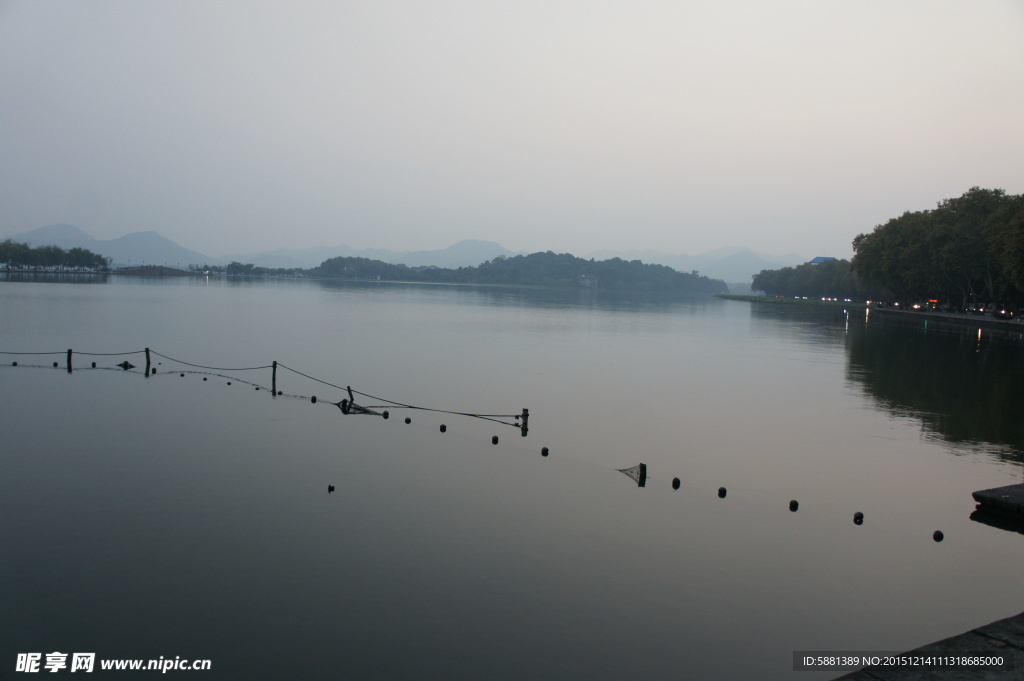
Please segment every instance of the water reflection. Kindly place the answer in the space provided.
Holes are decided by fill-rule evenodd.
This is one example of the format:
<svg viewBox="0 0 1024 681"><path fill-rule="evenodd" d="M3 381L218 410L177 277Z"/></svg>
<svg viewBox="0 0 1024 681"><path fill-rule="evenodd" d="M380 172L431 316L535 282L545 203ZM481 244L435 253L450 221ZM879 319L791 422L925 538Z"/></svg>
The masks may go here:
<svg viewBox="0 0 1024 681"><path fill-rule="evenodd" d="M758 329L776 336L786 337L807 346L835 347L843 344L845 336L849 333L849 323L852 316L848 309L811 305L763 304L751 304L751 317Z"/></svg>
<svg viewBox="0 0 1024 681"><path fill-rule="evenodd" d="M843 345L847 354L846 381L871 398L874 407L896 417L919 420L927 436L958 445L960 452L978 450L992 453L1004 460L1024 464L1024 381L1024 345L1022 334L978 328L968 325L927 320L816 306L751 305L751 317L761 332L788 338L813 352Z"/></svg>
<svg viewBox="0 0 1024 681"><path fill-rule="evenodd" d="M107 273L52 272L20 272L0 271L0 282L22 282L45 283L75 283L88 284L107 283L111 276Z"/></svg>
<svg viewBox="0 0 1024 681"><path fill-rule="evenodd" d="M613 291L589 288L549 288L541 287L423 283L374 282L335 280L317 280L315 284L327 290L348 291L364 291L370 293L403 293L428 297L434 301L449 304L466 304L499 307L525 307L546 309L595 308L612 311L634 312L671 311L682 306L721 304L718 300L706 295L690 295L656 292L630 291Z"/></svg>
<svg viewBox="0 0 1024 681"><path fill-rule="evenodd" d="M920 320L901 321L875 316L868 323L853 324L847 339L847 379L871 397L876 407L896 416L916 418L928 432L948 442L989 450L1006 460L1024 463L1024 420L1020 415L1024 406L1024 355L1020 341L1012 335L987 332L979 336L977 328L952 324L920 324Z"/></svg>
<svg viewBox="0 0 1024 681"><path fill-rule="evenodd" d="M1 298L0 349L125 348L157 343L172 355L222 367L292 357L337 388L295 374L277 375L285 399L267 400L239 375L273 386L271 368L256 374L180 369L166 358L155 377L111 367L123 357L100 359L107 373L2 370L5 423L0 499L17 512L3 514L0 536L7 560L0 584L2 655L91 644L102 653L141 656L157 640L169 652L213 657L231 678L328 678L339 671L354 678L619 678L796 679L784 651L803 649L908 649L1017 611L1024 599L1017 568L1024 545L967 520L969 491L1004 484L1015 471L942 456L949 448L920 442L914 428L895 428L861 396L872 372L849 361L847 342L872 331L859 320L837 323L832 312L784 313L733 301L651 304L644 316L586 296L462 287L362 286L341 292L312 282L211 283L141 282L107 287L10 286ZM500 447L489 444L497 424L435 413L395 411L396 419L347 418L336 405L350 384L418 404L491 410L488 400L533 406L532 441L503 430ZM642 460L651 468L642 493L615 470ZM986 580L974 580L979 555L986 559ZM859 528L849 520L858 509L871 519ZM937 526L947 533L941 545L929 540ZM382 404L353 393L360 405Z"/></svg>
<svg viewBox="0 0 1024 681"><path fill-rule="evenodd" d="M1006 531L1024 534L1024 523L1021 519L1010 516L1006 514L985 510L979 508L969 516L972 521L998 529Z"/></svg>

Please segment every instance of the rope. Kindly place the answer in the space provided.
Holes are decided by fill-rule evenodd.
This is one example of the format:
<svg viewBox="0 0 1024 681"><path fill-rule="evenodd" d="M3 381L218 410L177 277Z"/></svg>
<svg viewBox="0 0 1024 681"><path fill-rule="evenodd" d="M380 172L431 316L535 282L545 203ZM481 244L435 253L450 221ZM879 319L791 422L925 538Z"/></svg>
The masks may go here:
<svg viewBox="0 0 1024 681"><path fill-rule="evenodd" d="M347 390L347 388L330 383L298 371L286 366L279 362L277 365L280 368L286 369L294 373L309 379L340 390Z"/></svg>
<svg viewBox="0 0 1024 681"><path fill-rule="evenodd" d="M492 421L498 423L515 427L519 427L519 424L498 420L504 418L515 418L520 415L486 415L473 413L444 410L404 404L373 396L354 390L352 392L371 399L388 403L384 405L372 405L367 408L382 408L386 407L412 409L452 415L464 416Z"/></svg>
<svg viewBox="0 0 1024 681"><path fill-rule="evenodd" d="M256 367L236 368L213 367L194 364L173 358L151 350L151 354L182 364L193 367L218 371L242 371L268 369L273 367L271 365Z"/></svg>
<svg viewBox="0 0 1024 681"><path fill-rule="evenodd" d="M139 354L143 354L146 350L139 350L141 351L136 351L121 353L93 353L87 352L73 351L74 354L78 354L92 356L117 356Z"/></svg>
<svg viewBox="0 0 1024 681"><path fill-rule="evenodd" d="M399 408L408 408L457 415L470 416L484 418L514 418L520 416L519 414L503 414L499 415L491 414L481 414L461 412L450 411L414 406L396 402L364 393L356 390L352 390L353 393L375 400L386 402L390 405Z"/></svg>
<svg viewBox="0 0 1024 681"><path fill-rule="evenodd" d="M383 406L392 406L396 408L403 408L420 410L446 414L464 416L481 419L518 427L518 424L497 420L503 418L516 418L520 415L488 415L472 413L451 411L422 407L396 402L354 390L351 391L355 394L358 394L369 399L376 400L388 403L387 405L375 405L376 408L383 408Z"/></svg>
<svg viewBox="0 0 1024 681"><path fill-rule="evenodd" d="M0 354L11 355L55 355L66 354L66 351L48 352L8 352L0 351Z"/></svg>

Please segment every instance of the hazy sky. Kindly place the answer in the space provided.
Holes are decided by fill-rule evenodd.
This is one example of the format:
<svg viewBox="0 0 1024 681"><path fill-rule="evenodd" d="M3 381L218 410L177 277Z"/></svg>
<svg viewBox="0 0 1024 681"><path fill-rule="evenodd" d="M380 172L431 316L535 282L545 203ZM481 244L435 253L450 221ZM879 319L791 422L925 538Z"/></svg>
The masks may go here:
<svg viewBox="0 0 1024 681"><path fill-rule="evenodd" d="M849 256L852 237L907 210L926 209L975 185L1024 193L1024 2L1020 0L699 1L689 0L389 0L324 2L229 0L0 0L0 236L59 222L73 223L101 239L150 229L206 254L318 245L434 250L467 238L489 239L519 252L646 248L692 254L723 246L749 246L764 253Z"/></svg>

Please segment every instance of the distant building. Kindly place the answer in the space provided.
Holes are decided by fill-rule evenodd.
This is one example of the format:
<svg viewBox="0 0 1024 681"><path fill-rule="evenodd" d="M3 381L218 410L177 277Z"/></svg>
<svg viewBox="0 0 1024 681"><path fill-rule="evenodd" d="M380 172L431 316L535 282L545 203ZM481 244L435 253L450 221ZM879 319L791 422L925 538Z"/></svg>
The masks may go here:
<svg viewBox="0 0 1024 681"><path fill-rule="evenodd" d="M806 264L814 265L836 260L836 258L832 257L819 256L811 260Z"/></svg>

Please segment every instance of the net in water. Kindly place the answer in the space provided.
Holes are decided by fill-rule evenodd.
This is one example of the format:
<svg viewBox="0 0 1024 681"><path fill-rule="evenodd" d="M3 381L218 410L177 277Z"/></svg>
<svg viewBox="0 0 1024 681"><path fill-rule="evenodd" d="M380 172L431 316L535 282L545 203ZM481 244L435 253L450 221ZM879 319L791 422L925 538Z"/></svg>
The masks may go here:
<svg viewBox="0 0 1024 681"><path fill-rule="evenodd" d="M647 475L646 464L640 463L632 467L624 469L617 469L618 471L623 473L635 481L639 487L645 487Z"/></svg>

